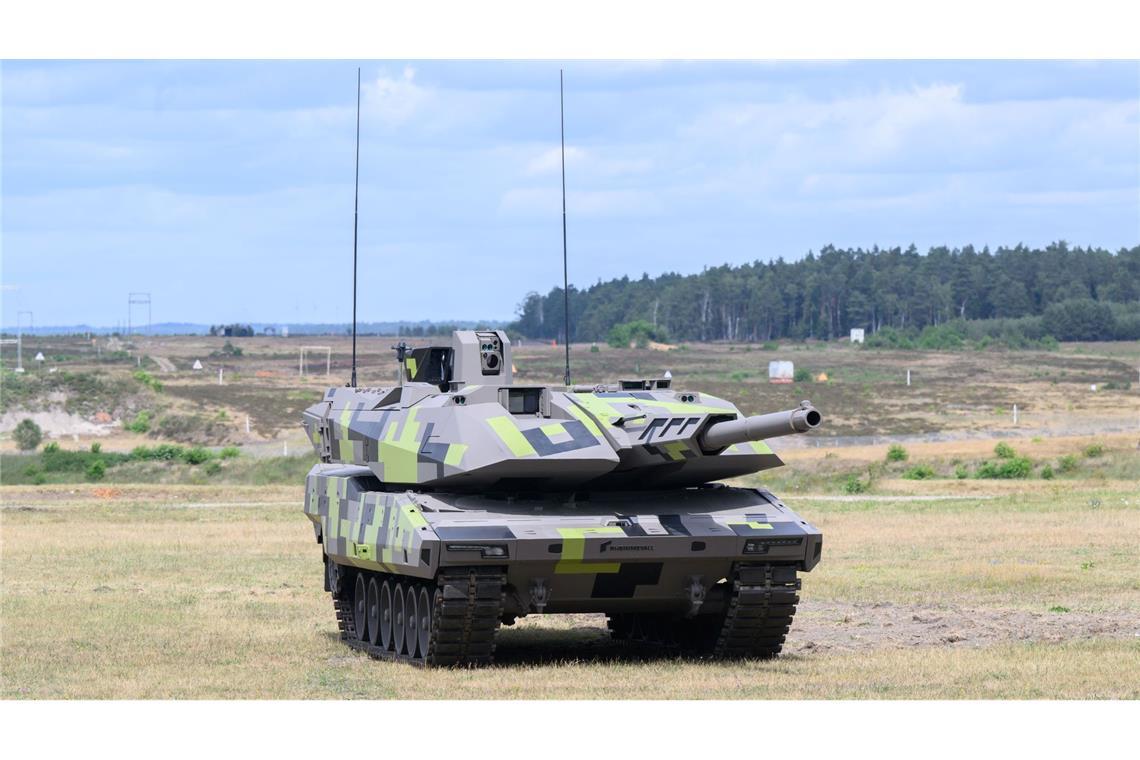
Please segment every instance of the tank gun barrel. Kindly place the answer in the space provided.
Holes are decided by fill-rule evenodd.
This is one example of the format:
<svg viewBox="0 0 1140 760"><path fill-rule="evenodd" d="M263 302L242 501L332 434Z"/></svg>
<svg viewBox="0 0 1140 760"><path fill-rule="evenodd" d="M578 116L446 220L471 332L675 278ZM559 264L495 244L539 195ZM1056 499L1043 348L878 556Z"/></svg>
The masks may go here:
<svg viewBox="0 0 1140 760"><path fill-rule="evenodd" d="M755 441L799 433L803 433L818 427L822 420L822 416L809 401L803 401L796 409L753 416L741 419L720 421L712 424L701 433L699 440L702 447L708 451L714 451L731 445L748 441Z"/></svg>

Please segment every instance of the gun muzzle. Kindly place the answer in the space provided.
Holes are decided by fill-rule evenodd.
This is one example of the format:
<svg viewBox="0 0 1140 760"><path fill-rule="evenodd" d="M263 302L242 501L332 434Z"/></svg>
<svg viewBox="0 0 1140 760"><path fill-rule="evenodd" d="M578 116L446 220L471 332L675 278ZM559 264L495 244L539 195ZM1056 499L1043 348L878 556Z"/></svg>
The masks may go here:
<svg viewBox="0 0 1140 760"><path fill-rule="evenodd" d="M803 433L818 427L822 421L822 416L809 401L804 400L797 409L753 416L742 419L715 422L708 426L699 436L699 442L705 451L716 451L731 445L748 441L756 441L793 434Z"/></svg>

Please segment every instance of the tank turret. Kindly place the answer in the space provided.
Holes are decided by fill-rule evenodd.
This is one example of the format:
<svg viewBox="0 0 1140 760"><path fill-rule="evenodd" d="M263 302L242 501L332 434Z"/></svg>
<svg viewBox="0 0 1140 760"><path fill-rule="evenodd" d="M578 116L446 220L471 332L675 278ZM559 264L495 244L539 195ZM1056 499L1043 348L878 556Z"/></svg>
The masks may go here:
<svg viewBox="0 0 1140 760"><path fill-rule="evenodd" d="M671 378L625 380L612 384L573 387L514 384L510 342L503 331L455 331L450 345L396 347L401 360L400 385L377 388L330 388L322 401L305 411L304 425L322 462L366 466L385 483L467 490L494 488L512 490L691 486L759 471L783 464L762 440L814 429L822 417L807 401L794 410L745 418L730 402L699 392L673 390Z"/></svg>

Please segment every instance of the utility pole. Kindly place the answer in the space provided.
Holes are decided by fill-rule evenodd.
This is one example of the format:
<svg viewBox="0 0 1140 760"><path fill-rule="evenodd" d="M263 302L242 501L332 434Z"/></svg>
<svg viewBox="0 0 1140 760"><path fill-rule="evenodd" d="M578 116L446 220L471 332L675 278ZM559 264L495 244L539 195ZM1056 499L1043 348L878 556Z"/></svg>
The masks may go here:
<svg viewBox="0 0 1140 760"><path fill-rule="evenodd" d="M134 306L140 306L145 305L147 308L147 323L146 334L151 334L151 320L152 316L151 309L151 294L148 292L130 292L128 296L128 311L127 332L126 336L129 340L132 330L132 311Z"/></svg>

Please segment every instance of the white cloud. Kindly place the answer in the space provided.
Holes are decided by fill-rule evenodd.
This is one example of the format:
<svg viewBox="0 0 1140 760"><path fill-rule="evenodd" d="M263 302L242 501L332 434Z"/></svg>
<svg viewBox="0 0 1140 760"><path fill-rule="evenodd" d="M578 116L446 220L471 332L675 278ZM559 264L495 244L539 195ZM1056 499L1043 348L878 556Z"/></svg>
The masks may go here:
<svg viewBox="0 0 1140 760"><path fill-rule="evenodd" d="M654 216L663 212L665 205L663 198L653 191L636 189L597 190L567 190L567 214L573 218L596 218L642 216ZM556 220L561 215L561 191L559 187L545 188L515 188L504 192L498 208L501 214Z"/></svg>
<svg viewBox="0 0 1140 760"><path fill-rule="evenodd" d="M542 174L561 171L562 162L562 152L560 147L555 147L546 150L533 158L526 166L525 173L529 175ZM565 150L565 159L567 166L580 163L587 155L586 151L575 146L567 146Z"/></svg>
<svg viewBox="0 0 1140 760"><path fill-rule="evenodd" d="M416 74L414 67L406 66L399 76L391 76L382 71L377 74L375 78L362 85L362 111L367 111L369 118L376 118L390 125L403 124L419 114L430 103L434 92L414 82Z"/></svg>

